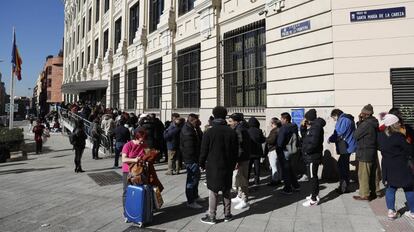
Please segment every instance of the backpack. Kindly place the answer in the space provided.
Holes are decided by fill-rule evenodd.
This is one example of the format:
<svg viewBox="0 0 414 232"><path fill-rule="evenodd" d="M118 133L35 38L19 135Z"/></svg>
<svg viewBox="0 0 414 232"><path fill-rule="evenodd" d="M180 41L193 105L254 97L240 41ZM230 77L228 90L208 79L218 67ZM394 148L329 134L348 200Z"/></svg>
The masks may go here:
<svg viewBox="0 0 414 232"><path fill-rule="evenodd" d="M290 157L298 152L298 137L296 133L293 133L287 145L286 146L286 150L284 151L285 157L288 161Z"/></svg>

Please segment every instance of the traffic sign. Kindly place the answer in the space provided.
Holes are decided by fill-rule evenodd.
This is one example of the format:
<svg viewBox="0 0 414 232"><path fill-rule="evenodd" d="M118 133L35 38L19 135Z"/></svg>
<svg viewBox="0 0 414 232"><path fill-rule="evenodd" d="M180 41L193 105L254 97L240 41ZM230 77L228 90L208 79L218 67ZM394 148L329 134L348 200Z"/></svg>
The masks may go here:
<svg viewBox="0 0 414 232"><path fill-rule="evenodd" d="M5 112L8 112L9 114L10 110L10 103L6 103L5 106ZM14 106L14 112L18 112L18 104L15 103Z"/></svg>

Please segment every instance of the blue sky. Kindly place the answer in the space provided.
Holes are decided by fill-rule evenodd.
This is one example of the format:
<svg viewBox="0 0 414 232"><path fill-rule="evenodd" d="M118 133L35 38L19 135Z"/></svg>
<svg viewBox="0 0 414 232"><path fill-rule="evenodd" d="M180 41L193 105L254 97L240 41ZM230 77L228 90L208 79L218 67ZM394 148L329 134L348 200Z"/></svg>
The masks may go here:
<svg viewBox="0 0 414 232"><path fill-rule="evenodd" d="M0 0L0 60L4 60L0 64L0 71L3 75L2 80L6 85L6 92L10 94L10 79L12 40L12 31L13 25L16 29L16 36L18 48L23 61L22 70L22 81L15 81L15 96L27 96L29 93L28 88L33 88L37 78L43 67L45 59L48 55L57 55L62 45L64 25L64 7L63 0ZM30 97L33 93L31 89Z"/></svg>

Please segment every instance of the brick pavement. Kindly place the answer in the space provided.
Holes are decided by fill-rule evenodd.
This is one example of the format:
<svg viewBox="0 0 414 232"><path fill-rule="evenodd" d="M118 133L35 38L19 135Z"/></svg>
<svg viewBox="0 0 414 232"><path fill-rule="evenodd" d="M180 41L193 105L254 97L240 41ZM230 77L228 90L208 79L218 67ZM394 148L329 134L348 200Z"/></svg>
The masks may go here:
<svg viewBox="0 0 414 232"><path fill-rule="evenodd" d="M82 161L86 173L74 174L73 154L67 138L61 135L52 135L45 145L45 153L40 155L33 154L33 148L29 153L29 159L24 161L0 164L0 231L111 231L238 231L313 231L345 231L414 231L413 223L404 218L391 222L387 221L384 198L369 203L356 201L351 198L355 193L346 194L339 196L335 192L336 183L321 183L322 204L318 207L304 208L301 204L309 191L308 183L302 183L302 190L291 196L284 196L276 189L268 187L264 184L256 188L251 188L251 206L249 210L232 210L235 219L228 223L221 222L212 226L201 223L200 219L208 208L207 202L203 203L204 209L194 210L186 208L184 189L186 175L165 176L166 164L156 165L161 182L166 186L163 195L165 204L161 210L154 215L154 223L144 230L139 229L123 222L121 198L122 184L99 186L86 174L111 171L113 159L92 160L91 150L86 149ZM201 197L207 198L207 188L201 183L199 187ZM222 219L223 206L218 206L218 218ZM398 197L400 206L404 198L399 191ZM29 138L29 144L34 142ZM121 173L119 169L114 171Z"/></svg>

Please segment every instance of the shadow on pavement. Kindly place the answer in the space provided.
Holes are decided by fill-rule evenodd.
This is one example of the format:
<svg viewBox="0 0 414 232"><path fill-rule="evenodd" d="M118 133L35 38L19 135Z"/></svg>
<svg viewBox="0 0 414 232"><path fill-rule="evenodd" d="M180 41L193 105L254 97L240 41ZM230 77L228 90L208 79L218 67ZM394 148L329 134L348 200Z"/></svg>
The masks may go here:
<svg viewBox="0 0 414 232"><path fill-rule="evenodd" d="M8 164L0 165L0 169L2 167L13 166L26 164L28 163L10 163Z"/></svg>
<svg viewBox="0 0 414 232"><path fill-rule="evenodd" d="M56 169L62 168L65 166L58 166L60 167L43 168L32 168L22 169L18 169L10 170L0 171L0 175L15 174L30 172L41 171L51 170Z"/></svg>
<svg viewBox="0 0 414 232"><path fill-rule="evenodd" d="M191 209L187 207L186 202L182 202L184 203L163 208L160 209L154 216L153 223L149 226L153 226L162 224L178 220L196 215L201 213L204 212L206 207L204 207L201 209ZM203 207L205 203L204 202Z"/></svg>

